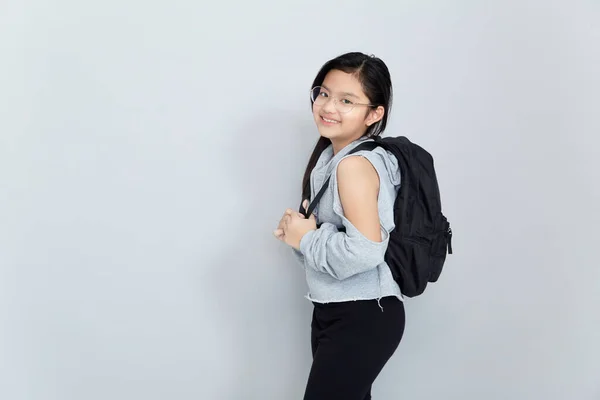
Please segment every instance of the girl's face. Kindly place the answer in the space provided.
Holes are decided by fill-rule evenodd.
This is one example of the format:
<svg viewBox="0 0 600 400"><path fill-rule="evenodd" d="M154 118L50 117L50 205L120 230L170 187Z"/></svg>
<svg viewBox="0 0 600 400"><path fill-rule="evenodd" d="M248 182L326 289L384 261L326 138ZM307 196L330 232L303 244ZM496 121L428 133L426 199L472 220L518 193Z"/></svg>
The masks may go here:
<svg viewBox="0 0 600 400"><path fill-rule="evenodd" d="M364 135L368 127L383 118L384 109L381 105L375 109L366 105L371 103L363 91L361 83L354 74L350 74L339 70L331 70L326 76L321 86L313 95L313 115L320 135L331 140L336 151Z"/></svg>

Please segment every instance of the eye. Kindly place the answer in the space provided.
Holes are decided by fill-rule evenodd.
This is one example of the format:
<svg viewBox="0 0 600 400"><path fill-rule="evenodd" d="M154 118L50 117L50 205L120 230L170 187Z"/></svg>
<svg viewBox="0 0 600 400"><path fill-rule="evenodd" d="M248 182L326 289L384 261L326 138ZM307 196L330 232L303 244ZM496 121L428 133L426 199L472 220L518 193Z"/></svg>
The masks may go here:
<svg viewBox="0 0 600 400"><path fill-rule="evenodd" d="M322 91L319 93L319 96L324 97L328 97L328 94L326 92Z"/></svg>
<svg viewBox="0 0 600 400"><path fill-rule="evenodd" d="M353 102L347 99L342 99L341 102L346 105L352 105L353 103Z"/></svg>

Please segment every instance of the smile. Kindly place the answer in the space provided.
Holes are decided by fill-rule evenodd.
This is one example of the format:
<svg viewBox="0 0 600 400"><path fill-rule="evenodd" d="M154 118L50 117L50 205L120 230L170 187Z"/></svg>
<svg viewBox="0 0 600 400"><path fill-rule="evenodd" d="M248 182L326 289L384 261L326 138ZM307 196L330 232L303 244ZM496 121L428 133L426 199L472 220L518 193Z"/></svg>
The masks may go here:
<svg viewBox="0 0 600 400"><path fill-rule="evenodd" d="M325 122L329 124L335 124L339 123L339 121L328 119L322 116L321 115L321 119Z"/></svg>

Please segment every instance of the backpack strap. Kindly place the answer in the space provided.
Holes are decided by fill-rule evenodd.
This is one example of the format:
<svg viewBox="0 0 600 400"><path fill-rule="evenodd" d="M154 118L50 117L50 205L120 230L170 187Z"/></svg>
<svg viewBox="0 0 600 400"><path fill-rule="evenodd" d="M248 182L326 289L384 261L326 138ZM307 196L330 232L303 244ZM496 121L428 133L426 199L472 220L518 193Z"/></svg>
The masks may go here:
<svg viewBox="0 0 600 400"><path fill-rule="evenodd" d="M308 210L304 209L303 200L300 205L299 212L303 214L307 219L311 215L318 204L321 198L325 192L329 184L331 178L331 174L324 183L319 191L309 205ZM348 155L364 150L372 150L381 145L376 141L371 141L362 143L357 146L350 151L347 155Z"/></svg>

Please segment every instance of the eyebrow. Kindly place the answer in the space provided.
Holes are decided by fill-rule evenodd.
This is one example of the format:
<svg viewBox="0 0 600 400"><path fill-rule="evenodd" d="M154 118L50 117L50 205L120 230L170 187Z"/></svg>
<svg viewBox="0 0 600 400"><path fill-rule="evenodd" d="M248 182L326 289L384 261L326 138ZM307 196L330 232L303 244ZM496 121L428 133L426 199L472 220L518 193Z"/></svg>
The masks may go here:
<svg viewBox="0 0 600 400"><path fill-rule="evenodd" d="M341 94L353 97L357 99L360 97L350 92L342 92ZM320 85L324 88L329 91L332 91L329 88L324 85Z"/></svg>

